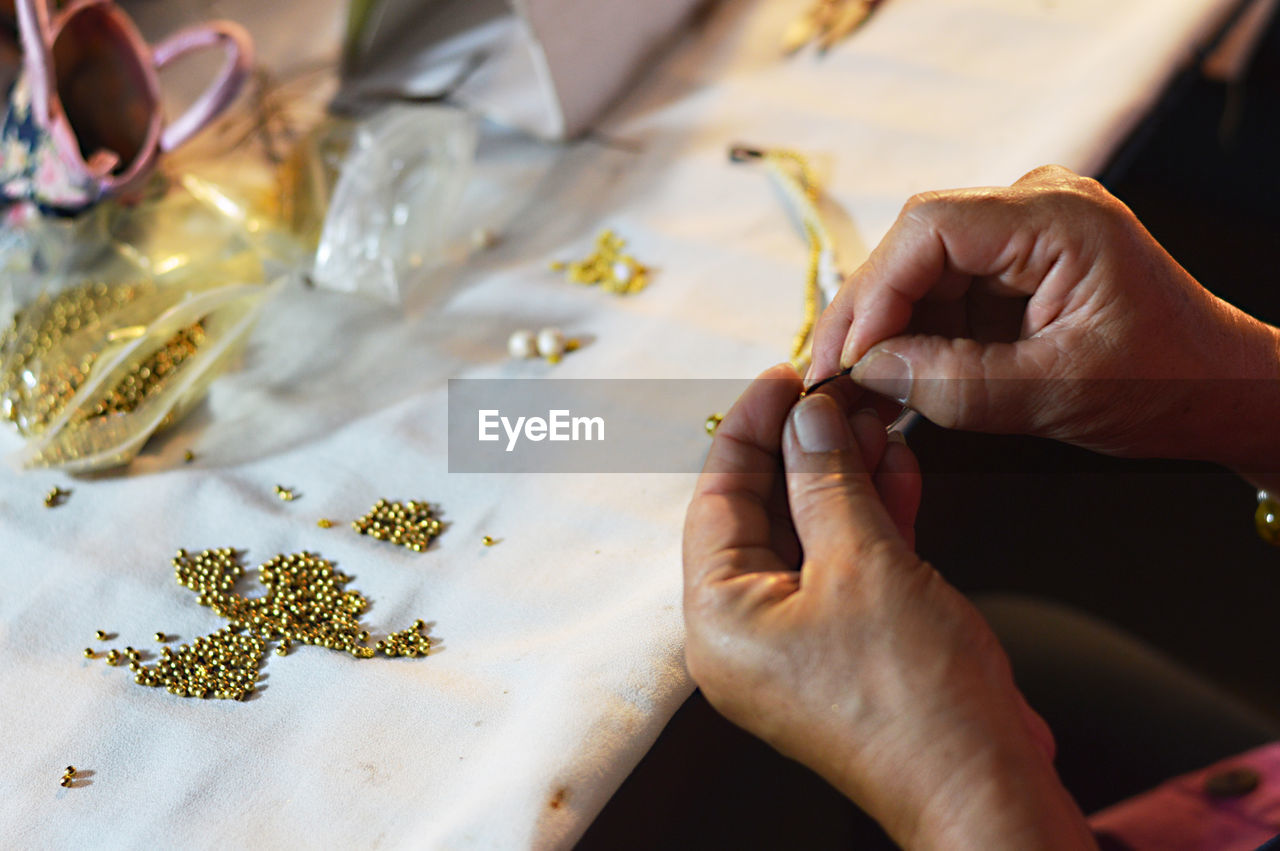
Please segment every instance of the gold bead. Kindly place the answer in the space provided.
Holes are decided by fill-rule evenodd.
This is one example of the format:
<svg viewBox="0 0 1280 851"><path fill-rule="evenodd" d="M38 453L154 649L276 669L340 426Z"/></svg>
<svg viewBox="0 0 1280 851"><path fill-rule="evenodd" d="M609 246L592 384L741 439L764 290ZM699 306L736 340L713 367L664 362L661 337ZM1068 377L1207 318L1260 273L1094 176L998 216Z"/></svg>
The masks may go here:
<svg viewBox="0 0 1280 851"><path fill-rule="evenodd" d="M482 537L482 542L485 547L490 547L494 545L497 541L492 537L488 535Z"/></svg>
<svg viewBox="0 0 1280 851"><path fill-rule="evenodd" d="M96 654L92 648L84 648L84 657L91 659L95 658Z"/></svg>
<svg viewBox="0 0 1280 851"><path fill-rule="evenodd" d="M108 639L108 634L104 630L98 629L95 634L97 639L101 641L104 641Z"/></svg>
<svg viewBox="0 0 1280 851"><path fill-rule="evenodd" d="M166 641L167 637L165 633L157 631L154 635L154 641L162 643Z"/></svg>
<svg viewBox="0 0 1280 851"><path fill-rule="evenodd" d="M709 436L713 436L718 428L723 419L723 415L719 413L714 413L707 417L705 424L705 428L706 432Z"/></svg>
<svg viewBox="0 0 1280 851"><path fill-rule="evenodd" d="M60 786L68 788L72 786L72 778L65 776L61 778L60 782Z"/></svg>
<svg viewBox="0 0 1280 851"><path fill-rule="evenodd" d="M1260 490L1257 495L1258 504L1255 515L1255 526L1260 537L1269 544L1280 546L1280 500L1265 490Z"/></svg>
<svg viewBox="0 0 1280 851"><path fill-rule="evenodd" d="M183 459L184 463L190 464L195 460L195 456L194 452L188 449L184 451L183 455Z"/></svg>
<svg viewBox="0 0 1280 851"><path fill-rule="evenodd" d="M76 769L74 765L70 765L65 768L64 776L72 776L76 774Z"/></svg>
<svg viewBox="0 0 1280 851"><path fill-rule="evenodd" d="M322 518L317 521L317 525L319 528L326 529L332 528L334 526L334 522L331 520L326 518Z"/></svg>

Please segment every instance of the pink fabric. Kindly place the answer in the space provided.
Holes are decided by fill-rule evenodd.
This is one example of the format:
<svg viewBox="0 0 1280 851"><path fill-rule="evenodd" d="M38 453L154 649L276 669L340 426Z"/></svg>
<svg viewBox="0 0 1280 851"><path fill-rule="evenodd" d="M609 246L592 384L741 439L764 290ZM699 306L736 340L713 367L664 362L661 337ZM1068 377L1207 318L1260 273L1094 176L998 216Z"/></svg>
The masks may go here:
<svg viewBox="0 0 1280 851"><path fill-rule="evenodd" d="M24 79L18 83L28 86L32 116L57 153L34 169L35 198L43 202L70 209L92 203L101 195L125 192L137 185L151 170L160 152L173 150L196 133L231 103L246 79L252 64L252 41L242 26L229 21L214 21L190 27L168 37L152 50L143 40L128 15L111 0L75 0L49 20L49 0L16 0L15 6L24 53ZM108 41L135 70L136 84L150 109L146 138L133 160L120 166L119 158L102 151L84 159L77 137L58 99L55 81L53 46L63 28L80 15L94 15L95 37ZM184 114L164 126L160 105L158 69L190 51L212 47L222 48L226 58L216 78ZM16 159L18 151L6 149L6 160ZM11 172L17 170L14 162L6 162Z"/></svg>
<svg viewBox="0 0 1280 851"><path fill-rule="evenodd" d="M1197 771L1170 780L1150 791L1112 806L1090 817L1088 822L1096 833L1105 833L1137 851L1235 851L1251 851L1280 833L1280 745L1278 741ZM1212 777L1226 771L1241 768L1253 769L1261 779L1255 789L1238 797L1215 798L1206 793L1205 784Z"/></svg>

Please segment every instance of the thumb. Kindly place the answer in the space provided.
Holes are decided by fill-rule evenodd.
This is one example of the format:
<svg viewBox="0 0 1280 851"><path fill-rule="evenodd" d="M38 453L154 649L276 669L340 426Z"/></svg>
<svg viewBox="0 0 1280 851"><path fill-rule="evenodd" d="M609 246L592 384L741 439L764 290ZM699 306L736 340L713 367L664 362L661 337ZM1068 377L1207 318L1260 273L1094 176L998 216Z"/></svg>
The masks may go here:
<svg viewBox="0 0 1280 851"><path fill-rule="evenodd" d="M916 410L941 427L991 432L1033 432L1035 412L1041 407L1041 397L1048 389L1052 353L1040 340L1024 340L1013 343L983 343L967 338L949 338L932 335L910 335L891 338L871 348L851 369L850 376L861 386Z"/></svg>
<svg viewBox="0 0 1280 851"><path fill-rule="evenodd" d="M833 398L822 392L800 399L789 417L783 448L789 504L795 529L805 556L806 567L834 567L862 561L859 556L888 541L896 542L905 551L906 547L875 486L845 415Z"/></svg>

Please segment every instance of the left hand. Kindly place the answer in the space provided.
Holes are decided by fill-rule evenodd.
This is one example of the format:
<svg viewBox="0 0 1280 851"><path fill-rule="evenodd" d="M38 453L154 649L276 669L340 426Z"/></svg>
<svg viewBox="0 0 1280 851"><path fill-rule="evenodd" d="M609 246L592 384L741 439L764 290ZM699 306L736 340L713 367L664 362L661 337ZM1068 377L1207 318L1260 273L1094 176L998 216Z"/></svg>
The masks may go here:
<svg viewBox="0 0 1280 851"><path fill-rule="evenodd" d="M1028 708L1013 682L1006 656L977 610L913 552L912 528L922 486L914 456L903 442L887 440L883 424L872 412L848 415L834 397L820 391L796 404L802 385L794 370L780 365L757 379L720 424L689 510L683 538L688 669L710 702L731 720L814 769L873 816L904 847L991 848L1093 848L1085 822L1051 767L1052 739L1044 722Z"/></svg>

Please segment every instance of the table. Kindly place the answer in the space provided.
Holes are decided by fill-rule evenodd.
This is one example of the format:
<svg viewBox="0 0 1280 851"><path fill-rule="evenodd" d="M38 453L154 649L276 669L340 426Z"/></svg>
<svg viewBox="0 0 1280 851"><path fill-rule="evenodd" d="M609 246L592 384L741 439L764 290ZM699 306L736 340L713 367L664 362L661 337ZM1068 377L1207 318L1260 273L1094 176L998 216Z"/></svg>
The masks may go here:
<svg viewBox="0 0 1280 851"><path fill-rule="evenodd" d="M493 131L482 143L476 181L458 225L490 224L502 237L495 249L435 276L401 310L298 288L283 293L259 327L242 368L217 382L205 407L150 447L124 474L76 480L45 472L0 477L0 539L4 544L0 647L9 666L0 693L7 742L0 841L15 846L278 846L567 847L584 829L692 689L682 664L679 529L693 475L450 475L445 437L448 378L745 378L783 358L800 316L804 248L765 179L726 162L729 143L801 148L812 155L839 215L841 262L849 269L877 242L909 194L931 188L1006 182L1047 161L1094 173L1154 101L1164 82L1235 6L1230 0L1165 3L1158 0L891 0L864 30L823 59L777 57L777 34L804 2L744 0L719 6L675 47L588 139L562 150ZM265 689L248 702L186 700L132 685L126 672L80 656L100 627L141 648L158 629L190 641L222 624L171 579L174 549L246 547L252 565L280 552L318 550L336 562L375 603L365 621L382 633L424 617L441 646L429 659L359 661L314 647L267 659ZM637 256L658 268L649 291L625 299L570 286L545 270L548 259L584 254L596 229L608 226L629 238ZM440 502L450 528L421 556L316 524L317 517L354 518L381 496ZM508 360L504 342L512 328L549 325L591 336L592 343L557 366ZM41 496L57 483L74 491L63 507L46 510ZM56 780L69 762L85 773L81 788L61 789ZM278 482L297 488L302 499L284 504L271 490ZM264 20L248 3L227 3L225 12Z"/></svg>

